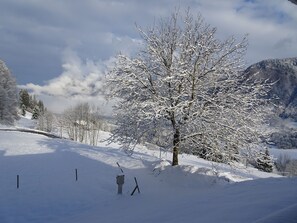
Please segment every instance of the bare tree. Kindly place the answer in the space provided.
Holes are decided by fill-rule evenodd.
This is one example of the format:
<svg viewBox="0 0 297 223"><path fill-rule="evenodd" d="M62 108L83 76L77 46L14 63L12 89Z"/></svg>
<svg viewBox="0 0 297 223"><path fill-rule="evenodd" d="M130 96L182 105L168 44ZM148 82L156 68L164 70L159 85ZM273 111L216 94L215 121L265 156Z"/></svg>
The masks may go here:
<svg viewBox="0 0 297 223"><path fill-rule="evenodd" d="M44 131L51 132L53 128L54 117L53 113L52 113L49 111L46 110L42 112L39 116L37 122L37 128L40 130Z"/></svg>
<svg viewBox="0 0 297 223"><path fill-rule="evenodd" d="M102 121L100 117L99 118L100 110L98 107L93 106L92 108L91 106L91 112L89 117L89 121L87 126L88 132L87 130L88 136L88 143L91 145L96 146L99 138L99 133L101 128L102 130Z"/></svg>
<svg viewBox="0 0 297 223"><path fill-rule="evenodd" d="M143 141L148 141L173 151L172 165L178 165L178 155L180 151L194 153L206 159L225 162L236 159L240 156L239 148L244 147L246 148L258 140L257 126L263 123L265 117L262 111L266 102L261 96L265 95L268 89L266 85L247 79L241 75L244 68L244 57L247 46L247 40L245 36L239 43L232 37L222 41L216 38L216 29L205 23L201 15L194 17L188 10L183 17L177 12L167 19L163 19L156 25L146 31L139 29L143 42L143 49L133 58L123 55L119 55L114 67L109 73L106 83L108 90L107 95L112 98L116 98L117 103L114 108L117 127L112 133L110 141L119 141L125 149L132 152L135 145Z"/></svg>
<svg viewBox="0 0 297 223"><path fill-rule="evenodd" d="M65 110L63 116L59 120L59 125L63 127L66 131L69 137L75 141L83 142L88 143L92 145L96 145L98 140L99 133L101 125L101 121L99 115L99 109L91 106L87 103L80 103L75 106Z"/></svg>

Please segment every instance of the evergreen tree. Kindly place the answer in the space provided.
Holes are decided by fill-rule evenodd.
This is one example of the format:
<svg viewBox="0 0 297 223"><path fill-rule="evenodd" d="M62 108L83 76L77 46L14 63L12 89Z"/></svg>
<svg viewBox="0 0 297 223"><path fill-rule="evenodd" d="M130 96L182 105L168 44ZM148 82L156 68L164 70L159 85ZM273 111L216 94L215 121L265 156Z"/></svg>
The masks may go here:
<svg viewBox="0 0 297 223"><path fill-rule="evenodd" d="M25 116L26 114L26 107L23 103L21 108L22 114L22 116Z"/></svg>
<svg viewBox="0 0 297 223"><path fill-rule="evenodd" d="M24 104L25 108L29 108L30 106L30 97L28 91L25 89L21 89L19 93L19 103L21 110Z"/></svg>
<svg viewBox="0 0 297 223"><path fill-rule="evenodd" d="M265 151L260 151L258 156L256 160L256 168L257 168L266 172L272 172L273 170L273 161L271 157L267 148L266 147Z"/></svg>
<svg viewBox="0 0 297 223"><path fill-rule="evenodd" d="M21 110L22 108L22 113L24 113L23 110L25 105L25 110L33 113L36 106L37 107L38 107L39 112L37 113L42 114L46 111L46 109L42 100L37 100L37 99L36 95L30 95L26 89L21 89L19 93L19 106Z"/></svg>
<svg viewBox="0 0 297 223"><path fill-rule="evenodd" d="M31 95L29 96L30 100L30 107L32 110L33 111L34 110L37 105L38 107L38 101L37 103L36 95Z"/></svg>
<svg viewBox="0 0 297 223"><path fill-rule="evenodd" d="M45 108L43 102L44 101L39 100L37 104L41 115L42 114L45 112Z"/></svg>
<svg viewBox="0 0 297 223"><path fill-rule="evenodd" d="M40 112L38 106L35 106L33 110L32 117L32 119L38 119L38 118L40 114Z"/></svg>
<svg viewBox="0 0 297 223"><path fill-rule="evenodd" d="M0 123L7 124L11 125L18 117L17 113L18 99L16 83L15 79L12 76L9 70L6 66L4 62L0 60Z"/></svg>

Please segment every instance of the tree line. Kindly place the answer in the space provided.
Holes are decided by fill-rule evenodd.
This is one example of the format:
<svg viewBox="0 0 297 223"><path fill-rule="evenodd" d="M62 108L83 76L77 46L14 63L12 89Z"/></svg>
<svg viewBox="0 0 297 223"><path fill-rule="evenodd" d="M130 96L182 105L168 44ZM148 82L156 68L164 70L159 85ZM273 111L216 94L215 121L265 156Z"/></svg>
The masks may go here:
<svg viewBox="0 0 297 223"><path fill-rule="evenodd" d="M102 127L102 122L100 116L100 112L98 107L92 106L88 103L79 103L76 105L66 109L62 114L58 115L48 111L42 100L38 99L36 95L30 94L27 89L19 89L18 91L16 81L3 61L0 60L0 123L6 125L13 125L15 121L19 119L19 115L24 116L29 113L32 114L31 119L35 121L36 129L48 132L57 131L61 137L66 137L76 141L87 143L93 145L97 145L100 130Z"/></svg>
<svg viewBox="0 0 297 223"><path fill-rule="evenodd" d="M32 118L35 119L37 119L39 115L44 113L47 109L44 106L44 104L42 100L37 100L37 97L34 95L29 94L28 90L24 89L20 89L19 94L19 108L21 109L21 113L24 117L27 111L33 114Z"/></svg>

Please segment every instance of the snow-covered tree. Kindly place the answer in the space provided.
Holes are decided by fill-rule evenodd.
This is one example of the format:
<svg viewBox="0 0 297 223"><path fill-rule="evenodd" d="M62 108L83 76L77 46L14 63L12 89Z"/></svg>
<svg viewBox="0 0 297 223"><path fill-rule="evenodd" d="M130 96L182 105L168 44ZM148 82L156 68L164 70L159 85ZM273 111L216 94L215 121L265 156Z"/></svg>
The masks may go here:
<svg viewBox="0 0 297 223"><path fill-rule="evenodd" d="M53 128L54 117L53 113L50 112L46 110L42 112L41 112L38 117L37 128L40 130L44 131L51 132Z"/></svg>
<svg viewBox="0 0 297 223"><path fill-rule="evenodd" d="M26 106L23 104L22 103L21 110L21 115L24 116L26 115Z"/></svg>
<svg viewBox="0 0 297 223"><path fill-rule="evenodd" d="M35 113L34 118L35 119L37 119L39 115L44 114L42 113L46 112L46 108L42 100L37 100L37 99L36 95L30 95L27 89L20 89L19 94L19 106L23 114L23 109L25 109L25 111L28 111L32 113Z"/></svg>
<svg viewBox="0 0 297 223"><path fill-rule="evenodd" d="M32 121L34 119L38 119L40 114L40 110L38 106L35 106L32 113Z"/></svg>
<svg viewBox="0 0 297 223"><path fill-rule="evenodd" d="M42 100L39 100L37 104L40 112L40 114L42 114L46 112L46 109Z"/></svg>
<svg viewBox="0 0 297 223"><path fill-rule="evenodd" d="M65 129L69 137L75 141L84 142L88 143L92 145L96 145L98 140L100 127L101 127L101 121L99 117L99 109L91 106L87 103L78 103L76 106L66 109L63 114L59 121L61 126Z"/></svg>
<svg viewBox="0 0 297 223"><path fill-rule="evenodd" d="M196 18L188 10L183 17L179 12L173 13L171 17L162 20L156 25L146 31L139 29L143 42L143 47L134 58L123 55L118 56L113 69L109 72L106 83L108 89L107 95L112 98L116 98L116 104L114 108L117 128L113 132L110 141L119 141L127 151L133 151L134 146L140 142L147 141L173 151L172 165L178 165L178 153L183 152L194 153L207 159L226 163L239 158L241 154L239 148L248 148L254 142L258 140L257 126L263 123L265 116L263 112L265 101L262 96L266 94L268 85L248 79L241 74L244 67L244 57L247 46L246 36L238 43L233 36L221 42L216 36L216 29L205 23L200 14Z"/></svg>
<svg viewBox="0 0 297 223"><path fill-rule="evenodd" d="M27 110L28 107L29 109L30 107L30 96L27 90L25 89L21 89L19 92L19 104L20 108L23 108L23 104Z"/></svg>
<svg viewBox="0 0 297 223"><path fill-rule="evenodd" d="M267 148L263 151L259 151L257 157L255 161L255 167L266 172L271 172L273 171L273 167L274 165L273 160L269 153L268 149Z"/></svg>
<svg viewBox="0 0 297 223"><path fill-rule="evenodd" d="M15 79L14 79L9 70L6 66L4 62L0 60L0 123L12 125L17 118L18 118L17 113L18 99L16 83Z"/></svg>

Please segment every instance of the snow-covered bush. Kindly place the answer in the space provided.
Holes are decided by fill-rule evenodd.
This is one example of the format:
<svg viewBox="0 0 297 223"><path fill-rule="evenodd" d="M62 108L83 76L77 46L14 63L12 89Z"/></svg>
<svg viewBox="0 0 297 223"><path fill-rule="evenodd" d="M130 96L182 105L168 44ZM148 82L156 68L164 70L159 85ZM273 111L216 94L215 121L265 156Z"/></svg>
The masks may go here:
<svg viewBox="0 0 297 223"><path fill-rule="evenodd" d="M197 149L192 153L195 155L196 155L201 158L211 161L221 163L229 163L233 161L239 161L238 157L239 157L238 149L236 148L234 148L233 152L230 152L232 150L227 148L223 149L229 152L222 152L224 151L222 150L216 150L215 148L203 147L205 148Z"/></svg>

